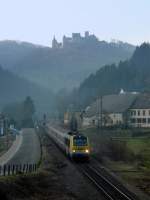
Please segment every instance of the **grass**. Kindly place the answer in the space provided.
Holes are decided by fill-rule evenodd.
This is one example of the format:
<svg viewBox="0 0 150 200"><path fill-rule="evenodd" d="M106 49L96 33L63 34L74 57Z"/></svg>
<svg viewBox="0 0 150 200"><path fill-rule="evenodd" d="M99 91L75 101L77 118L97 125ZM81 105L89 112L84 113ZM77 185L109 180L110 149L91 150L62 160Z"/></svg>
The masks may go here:
<svg viewBox="0 0 150 200"><path fill-rule="evenodd" d="M90 128L82 130L83 133L88 136L90 140L93 147L93 154L99 159L100 157L104 157L103 162L104 160L104 163L107 167L121 176L125 182L129 183L137 187L141 190L150 195L150 130L145 129L141 130L108 130L104 130L98 134L98 132L96 128ZM108 156L111 155L107 153L110 149L109 145L109 141L113 141L114 143L115 151L116 155L117 153L121 155L120 160L116 160L112 159L113 158ZM118 148L122 141L125 145L124 148ZM126 155L125 160L123 159L123 155ZM119 151L120 149L120 152L116 152Z"/></svg>
<svg viewBox="0 0 150 200"><path fill-rule="evenodd" d="M138 134L138 136L135 136L135 131L133 130L119 130L121 129L115 130L104 130L98 134L98 130L95 128L87 128L89 129L85 129L81 131L88 136L91 142L94 152L98 150L97 148L99 148L99 152L101 150L101 146L103 147L108 145L108 142L111 140L116 141L116 145L123 141L126 143L126 147L129 153L131 153L138 158L149 168L150 168L150 134L145 134L145 132L149 133L149 131L147 130L143 130L144 132L143 131L144 134L143 135L141 130L141 134Z"/></svg>
<svg viewBox="0 0 150 200"><path fill-rule="evenodd" d="M129 139L127 142L129 150L130 149L136 154L138 154L146 150L147 151L150 153L150 139L149 137L141 138L140 137L138 138Z"/></svg>

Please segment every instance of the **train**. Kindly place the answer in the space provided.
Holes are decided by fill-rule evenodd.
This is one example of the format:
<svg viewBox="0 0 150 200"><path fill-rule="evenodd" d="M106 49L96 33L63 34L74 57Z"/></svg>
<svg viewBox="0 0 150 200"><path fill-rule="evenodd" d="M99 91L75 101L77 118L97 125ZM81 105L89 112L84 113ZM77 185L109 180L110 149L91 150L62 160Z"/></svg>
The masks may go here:
<svg viewBox="0 0 150 200"><path fill-rule="evenodd" d="M47 131L50 136L65 153L70 159L79 160L85 160L89 161L90 155L90 146L88 137L76 131L72 131L65 133L63 133L57 129L49 125L47 125Z"/></svg>

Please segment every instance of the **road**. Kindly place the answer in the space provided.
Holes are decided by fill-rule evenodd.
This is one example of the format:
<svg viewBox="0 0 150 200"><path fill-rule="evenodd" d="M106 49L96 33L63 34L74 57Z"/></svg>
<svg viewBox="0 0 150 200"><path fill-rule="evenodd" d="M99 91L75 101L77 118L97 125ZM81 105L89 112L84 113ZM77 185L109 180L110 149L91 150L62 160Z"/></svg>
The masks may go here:
<svg viewBox="0 0 150 200"><path fill-rule="evenodd" d="M32 164L37 163L40 159L40 155L41 151L40 148L40 144L39 139L34 129L30 128L26 129L23 129L22 132L23 140L21 146L14 156L13 156L11 160L9 160L8 164L27 164L25 163Z"/></svg>

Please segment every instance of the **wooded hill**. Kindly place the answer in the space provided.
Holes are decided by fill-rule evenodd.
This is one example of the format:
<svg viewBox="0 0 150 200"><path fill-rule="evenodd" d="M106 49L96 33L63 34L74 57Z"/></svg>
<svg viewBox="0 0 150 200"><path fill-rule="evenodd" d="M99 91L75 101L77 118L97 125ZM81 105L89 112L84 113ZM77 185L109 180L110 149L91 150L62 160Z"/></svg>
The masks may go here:
<svg viewBox="0 0 150 200"><path fill-rule="evenodd" d="M19 77L8 71L3 69L4 68L0 67L0 108L1 110L4 106L13 102L20 102L24 100L27 96L31 96L31 97L34 101L36 106L36 110L39 112L44 112L52 110L53 104L53 93L49 90L35 84L31 82Z"/></svg>
<svg viewBox="0 0 150 200"><path fill-rule="evenodd" d="M80 87L76 90L70 95L71 101L78 105L84 107L88 105L96 98L101 95L113 94L118 93L121 89L122 88L126 91L150 91L150 44L146 43L144 43L139 47L137 47L131 58L131 59L124 61L120 62L118 65L114 64L110 65L107 65L99 69L95 74L91 74L86 80L81 83Z"/></svg>
<svg viewBox="0 0 150 200"><path fill-rule="evenodd" d="M120 42L116 43L110 43L103 41L98 41L94 42L86 42L67 48L53 49L49 47L38 46L28 43L23 42L7 41L0 41L0 62L3 67L11 70L18 75L45 87L49 89L50 88L55 91L57 91L62 88L72 88L79 85L90 73L94 72L102 66L106 64L115 63L125 59L130 58L133 52L135 47L129 44Z"/></svg>

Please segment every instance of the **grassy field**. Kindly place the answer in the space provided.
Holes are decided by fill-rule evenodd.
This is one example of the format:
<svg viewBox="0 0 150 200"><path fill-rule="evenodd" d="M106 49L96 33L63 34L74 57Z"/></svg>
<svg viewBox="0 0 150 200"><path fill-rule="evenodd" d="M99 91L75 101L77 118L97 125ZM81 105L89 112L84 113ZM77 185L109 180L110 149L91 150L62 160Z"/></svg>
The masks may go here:
<svg viewBox="0 0 150 200"><path fill-rule="evenodd" d="M89 137L91 144L92 154L100 160L102 160L104 164L114 172L118 174L128 183L130 183L143 191L149 195L150 195L150 130L105 130L99 131L95 128L91 128L82 130L81 131Z"/></svg>

